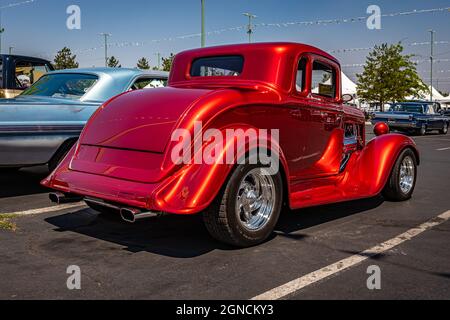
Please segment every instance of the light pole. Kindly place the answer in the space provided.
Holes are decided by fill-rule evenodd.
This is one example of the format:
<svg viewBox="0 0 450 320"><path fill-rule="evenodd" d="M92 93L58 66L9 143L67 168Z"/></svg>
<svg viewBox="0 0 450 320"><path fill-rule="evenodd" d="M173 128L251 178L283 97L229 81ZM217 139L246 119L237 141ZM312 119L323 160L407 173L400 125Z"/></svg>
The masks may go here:
<svg viewBox="0 0 450 320"><path fill-rule="evenodd" d="M243 13L243 15L248 17L249 20L247 34L248 32L249 39L249 43L253 42L252 41L253 27L252 23L252 19L258 18L257 17L257 16L250 13Z"/></svg>
<svg viewBox="0 0 450 320"><path fill-rule="evenodd" d="M108 37L112 36L111 34L107 33L101 33L100 35L104 37L105 54L105 67L108 67Z"/></svg>
<svg viewBox="0 0 450 320"><path fill-rule="evenodd" d="M2 35L5 31L5 30L2 26L2 12L0 8L0 55L2 52Z"/></svg>
<svg viewBox="0 0 450 320"><path fill-rule="evenodd" d="M206 46L206 41L205 24L205 0L201 0L201 46L202 48Z"/></svg>
<svg viewBox="0 0 450 320"><path fill-rule="evenodd" d="M433 30L429 30L429 31L431 35L431 51L430 60L431 64L430 69L430 78L431 82L430 89L430 101L433 102L433 76L434 58L434 39L435 31Z"/></svg>
<svg viewBox="0 0 450 320"><path fill-rule="evenodd" d="M158 70L160 70L160 65L161 53L157 52L159 53L155 53L155 54L157 57L157 62Z"/></svg>
<svg viewBox="0 0 450 320"><path fill-rule="evenodd" d="M5 31L5 29L1 27L1 24L0 27L0 55L2 51L2 35Z"/></svg>

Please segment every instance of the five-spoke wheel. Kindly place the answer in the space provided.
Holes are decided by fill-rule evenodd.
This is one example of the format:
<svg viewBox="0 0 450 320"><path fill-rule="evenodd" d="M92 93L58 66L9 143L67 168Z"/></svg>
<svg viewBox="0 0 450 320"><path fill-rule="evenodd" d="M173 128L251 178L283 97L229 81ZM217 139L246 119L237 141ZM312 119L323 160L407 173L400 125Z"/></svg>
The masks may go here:
<svg viewBox="0 0 450 320"><path fill-rule="evenodd" d="M280 173L274 174L270 174L265 167L257 165L239 165L228 181L226 186L208 210L204 212L204 219L206 227L212 236L218 240L239 247L247 247L256 245L265 241L272 233L279 218L283 201L283 185Z"/></svg>
<svg viewBox="0 0 450 320"><path fill-rule="evenodd" d="M383 192L384 197L388 200L395 201L405 201L411 198L415 188L417 179L417 158L414 152L410 149L407 149L402 152L397 161L392 171L391 175L385 188Z"/></svg>

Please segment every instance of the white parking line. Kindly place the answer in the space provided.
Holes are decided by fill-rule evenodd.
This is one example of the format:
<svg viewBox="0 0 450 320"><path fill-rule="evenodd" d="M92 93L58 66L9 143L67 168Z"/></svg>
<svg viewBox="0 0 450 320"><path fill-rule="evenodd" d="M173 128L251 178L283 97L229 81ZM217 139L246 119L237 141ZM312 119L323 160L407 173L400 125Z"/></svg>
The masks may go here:
<svg viewBox="0 0 450 320"><path fill-rule="evenodd" d="M28 210L24 211L15 212L7 213L0 213L0 215L24 216L36 215L40 214L47 213L55 212L69 209L78 208L82 209L83 208L87 208L87 207L84 203L80 202L76 203L74 203L55 206L45 208Z"/></svg>
<svg viewBox="0 0 450 320"><path fill-rule="evenodd" d="M425 140L437 142L446 142L450 141L450 139L443 138L441 137L437 137L430 136L426 137L415 137L412 139L419 140Z"/></svg>
<svg viewBox="0 0 450 320"><path fill-rule="evenodd" d="M450 150L450 147L445 148L437 149L437 151L443 151Z"/></svg>
<svg viewBox="0 0 450 320"><path fill-rule="evenodd" d="M448 211L430 221L408 231L394 238L365 251L359 254L340 261L336 263L285 284L260 295L251 300L277 300L285 298L313 284L331 277L358 265L367 260L382 253L386 252L408 241L433 228L442 224L450 219L450 211Z"/></svg>

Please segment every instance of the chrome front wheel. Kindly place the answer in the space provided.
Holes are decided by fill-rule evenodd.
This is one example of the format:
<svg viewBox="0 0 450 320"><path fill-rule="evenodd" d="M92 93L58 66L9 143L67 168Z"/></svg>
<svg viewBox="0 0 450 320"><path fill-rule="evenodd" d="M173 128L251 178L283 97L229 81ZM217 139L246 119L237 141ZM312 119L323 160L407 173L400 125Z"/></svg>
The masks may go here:
<svg viewBox="0 0 450 320"><path fill-rule="evenodd" d="M388 200L395 201L404 201L409 200L412 196L416 185L417 179L418 158L412 149L405 149L398 158L383 192L384 197Z"/></svg>
<svg viewBox="0 0 450 320"><path fill-rule="evenodd" d="M409 156L408 156L403 159L400 169L400 174L399 185L401 190L404 194L408 194L412 189L415 183L416 171L414 160Z"/></svg>

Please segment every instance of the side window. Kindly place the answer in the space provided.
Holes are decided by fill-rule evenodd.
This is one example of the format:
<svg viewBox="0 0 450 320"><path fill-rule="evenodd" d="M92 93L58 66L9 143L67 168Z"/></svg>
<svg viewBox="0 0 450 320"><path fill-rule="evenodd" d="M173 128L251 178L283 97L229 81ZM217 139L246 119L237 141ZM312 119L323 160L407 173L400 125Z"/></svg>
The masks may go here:
<svg viewBox="0 0 450 320"><path fill-rule="evenodd" d="M301 58L301 59L299 62L299 63L296 76L296 88L297 92L303 92L305 88L306 82L306 71L307 59L305 58Z"/></svg>
<svg viewBox="0 0 450 320"><path fill-rule="evenodd" d="M437 114L435 107L436 106L430 105L424 107L429 110L428 111L427 113L431 115L433 115Z"/></svg>
<svg viewBox="0 0 450 320"><path fill-rule="evenodd" d="M133 84L130 89L132 91L136 90L152 88L157 88L164 87L168 84L166 79L158 78L138 78Z"/></svg>
<svg viewBox="0 0 450 320"><path fill-rule="evenodd" d="M44 63L40 63L22 60L16 60L15 65L15 79L16 89L26 89L28 88L37 81L45 74L49 71L48 66Z"/></svg>
<svg viewBox="0 0 450 320"><path fill-rule="evenodd" d="M336 73L335 69L328 65L321 62L316 61L313 63L312 78L312 93L318 95L330 98L336 98Z"/></svg>

